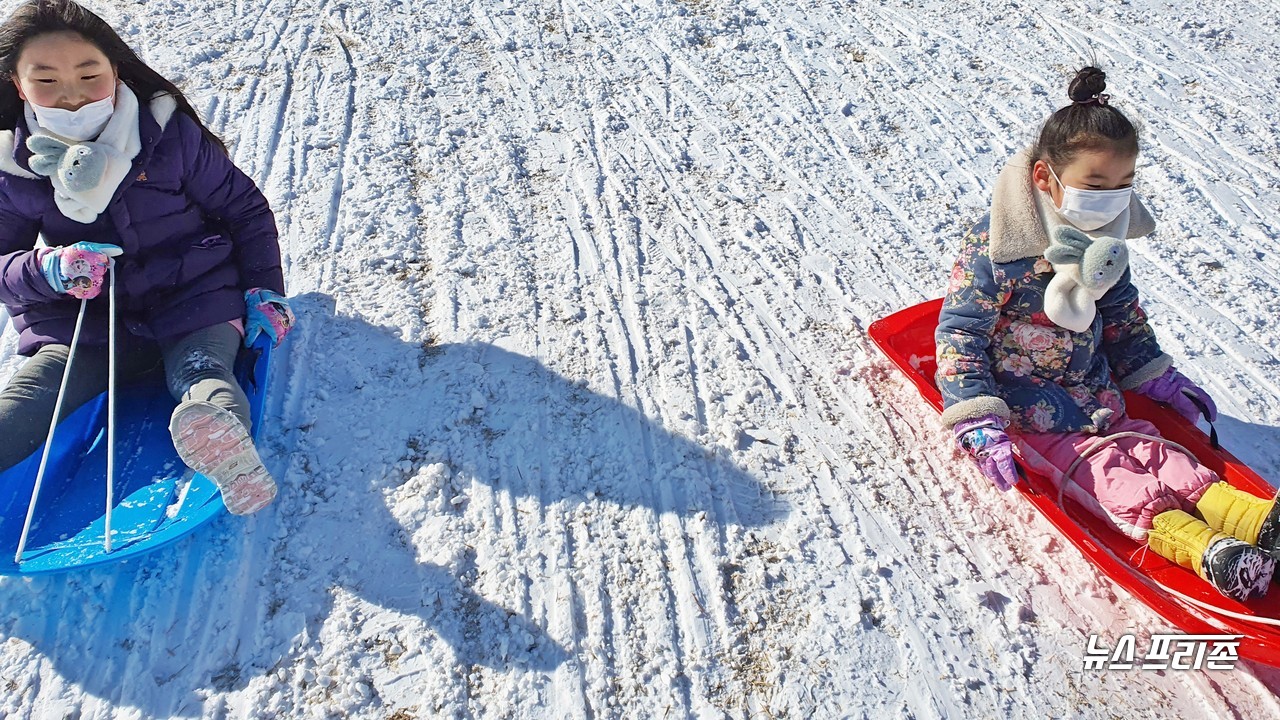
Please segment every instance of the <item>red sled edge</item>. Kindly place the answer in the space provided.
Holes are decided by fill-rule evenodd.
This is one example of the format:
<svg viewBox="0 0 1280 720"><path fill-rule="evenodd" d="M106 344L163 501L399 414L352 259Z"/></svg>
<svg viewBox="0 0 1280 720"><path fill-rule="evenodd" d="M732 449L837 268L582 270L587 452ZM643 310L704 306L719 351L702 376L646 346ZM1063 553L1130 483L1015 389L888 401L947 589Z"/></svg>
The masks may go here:
<svg viewBox="0 0 1280 720"><path fill-rule="evenodd" d="M1060 533L1111 580L1125 589L1181 631L1189 634L1240 635L1239 654L1242 658L1280 668L1280 628L1265 621L1280 621L1280 589L1273 588L1267 597L1242 604L1221 595L1193 573L1149 551L1069 499L1060 507L1057 489L1049 478L1022 467L1028 479L1015 487ZM868 331L872 340L938 413L942 411L942 398L933 380L936 367L934 333L942 303L942 298L912 306L872 323ZM1272 497L1276 490L1251 469L1222 448L1212 448L1206 435L1177 413L1134 393L1126 393L1127 414L1153 423L1166 438L1187 448L1206 466L1233 485L1261 497ZM1171 590L1222 612L1215 612L1178 597Z"/></svg>

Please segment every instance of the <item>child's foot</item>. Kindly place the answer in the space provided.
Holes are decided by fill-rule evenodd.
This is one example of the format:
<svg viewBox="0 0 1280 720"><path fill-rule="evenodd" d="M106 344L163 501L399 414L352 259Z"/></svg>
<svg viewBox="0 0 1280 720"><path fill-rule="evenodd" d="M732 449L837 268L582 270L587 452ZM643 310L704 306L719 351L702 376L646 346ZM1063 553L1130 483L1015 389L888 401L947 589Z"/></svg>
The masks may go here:
<svg viewBox="0 0 1280 720"><path fill-rule="evenodd" d="M232 413L208 402L189 401L181 404L171 416L170 430L176 450L184 462L195 471L213 480L220 490L225 505L232 514L243 515L254 513L272 502L277 492L276 484L265 468L243 423Z"/></svg>
<svg viewBox="0 0 1280 720"><path fill-rule="evenodd" d="M1271 505L1260 527L1257 542L1257 546L1267 552L1275 559L1280 560L1280 495L1271 501Z"/></svg>
<svg viewBox="0 0 1280 720"><path fill-rule="evenodd" d="M1229 537L1220 537L1205 550L1202 563L1205 578L1225 596L1241 601L1265 595L1271 582L1276 562L1268 553L1240 540Z"/></svg>
<svg viewBox="0 0 1280 720"><path fill-rule="evenodd" d="M1275 569L1276 561L1266 552L1246 542L1219 531L1202 521L1181 510L1164 511L1155 517L1147 538L1148 546L1157 553L1183 567L1193 570L1225 596L1240 601L1264 595L1267 591Z"/></svg>
<svg viewBox="0 0 1280 720"><path fill-rule="evenodd" d="M1218 482L1208 487L1195 507L1210 527L1252 544L1269 553L1274 558L1280 561L1280 498L1265 499L1257 497L1225 482Z"/></svg>

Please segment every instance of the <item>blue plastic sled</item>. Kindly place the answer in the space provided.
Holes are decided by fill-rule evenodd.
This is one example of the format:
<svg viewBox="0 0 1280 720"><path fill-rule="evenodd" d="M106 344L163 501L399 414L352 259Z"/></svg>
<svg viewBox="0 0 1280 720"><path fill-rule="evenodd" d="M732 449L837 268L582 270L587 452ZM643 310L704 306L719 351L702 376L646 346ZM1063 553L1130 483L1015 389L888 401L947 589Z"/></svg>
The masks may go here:
<svg viewBox="0 0 1280 720"><path fill-rule="evenodd" d="M78 409L59 424L21 564L13 563L44 445L23 462L0 474L0 575L30 575L60 572L115 562L148 553L177 540L226 511L217 488L211 480L188 469L178 457L168 432L168 421L175 404L161 380L118 388L115 507L112 516L112 552L105 553L104 536L106 489L106 393ZM255 440L261 427L270 358L270 342L264 335L254 347L241 353L235 372L249 399Z"/></svg>

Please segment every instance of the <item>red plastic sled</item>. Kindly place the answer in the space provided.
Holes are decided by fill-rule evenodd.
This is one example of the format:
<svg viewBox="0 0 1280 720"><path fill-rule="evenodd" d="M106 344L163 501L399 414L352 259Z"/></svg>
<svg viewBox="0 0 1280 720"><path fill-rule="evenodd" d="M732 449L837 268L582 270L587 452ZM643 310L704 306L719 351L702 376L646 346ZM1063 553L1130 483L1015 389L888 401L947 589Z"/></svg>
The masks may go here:
<svg viewBox="0 0 1280 720"><path fill-rule="evenodd" d="M1275 588L1264 598L1240 604L1221 595L1193 573L1151 552L1140 552L1143 546L1117 531L1070 499L1058 506L1059 491L1048 478L1025 469L1029 482L1019 482L1017 490L1101 571L1179 629L1188 634L1226 634L1243 636L1239 648L1240 657L1280 668L1280 628L1267 622L1280 619L1280 589ZM942 302L940 298L900 311L873 323L868 331L873 341L916 386L923 397L940 413L943 400L933 381L936 368L934 335ZM1126 402L1128 415L1152 422L1166 438L1190 450L1204 465L1235 486L1263 497L1271 497L1276 491L1252 470L1223 449L1213 449L1204 433L1173 411L1137 394L1127 393ZM1173 594L1170 590L1218 609L1208 610Z"/></svg>

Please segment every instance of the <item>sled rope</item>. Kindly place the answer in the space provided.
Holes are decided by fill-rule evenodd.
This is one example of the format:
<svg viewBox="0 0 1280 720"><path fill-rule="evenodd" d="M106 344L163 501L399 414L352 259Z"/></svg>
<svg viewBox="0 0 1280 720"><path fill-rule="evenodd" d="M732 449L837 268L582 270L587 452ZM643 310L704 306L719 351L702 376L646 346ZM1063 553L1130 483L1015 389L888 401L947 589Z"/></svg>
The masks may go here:
<svg viewBox="0 0 1280 720"><path fill-rule="evenodd" d="M1100 438L1080 453L1073 463L1063 475L1063 481L1059 489L1058 504L1065 510L1064 499L1067 483L1075 483L1070 477L1083 461L1100 450L1108 443L1127 437L1135 437L1171 446L1196 460L1196 456L1183 446L1168 439L1136 432L1122 432ZM1139 578L1188 604L1213 613L1238 620L1276 627L1280 627L1280 619L1243 614L1186 595L1154 579L1138 574L1134 574ZM1110 555L1123 564L1122 560L1103 543L1097 543ZM1149 548L1145 546L1141 549L1145 552Z"/></svg>
<svg viewBox="0 0 1280 720"><path fill-rule="evenodd" d="M1280 627L1280 619L1243 614L1191 597L1156 580L1138 573L1133 574L1145 583L1153 586L1186 603L1216 614L1247 622L1276 627ZM1103 549L1117 561L1123 562L1116 554L1100 542L1098 546ZM1149 548L1145 546L1133 554L1141 553L1145 554ZM1132 565L1132 555L1130 559Z"/></svg>
<svg viewBox="0 0 1280 720"><path fill-rule="evenodd" d="M1104 446L1117 440L1131 437L1143 439L1170 446L1184 453L1198 463L1199 461L1193 453L1181 445L1162 437L1132 431L1118 433L1098 438L1089 446L1079 453L1075 460L1062 475L1062 481L1059 486L1058 501L1059 506L1066 508L1063 504L1066 490L1069 483L1078 485L1072 478L1075 470L1089 457L1100 451Z"/></svg>
<svg viewBox="0 0 1280 720"><path fill-rule="evenodd" d="M80 336L88 300L82 299L80 305L64 371L57 397L54 410L28 508L15 555L15 564L20 564L30 530L34 512L43 480L52 446L52 442L61 412L63 402Z"/></svg>
<svg viewBox="0 0 1280 720"><path fill-rule="evenodd" d="M116 288L115 261L111 258L108 265L109 280L108 313L108 395L106 485L106 504L104 520L104 552L108 554L112 551L112 514L114 503L114 494L116 407L117 353L116 328Z"/></svg>
<svg viewBox="0 0 1280 720"><path fill-rule="evenodd" d="M1149 581L1168 593L1187 603L1197 606L1205 610L1221 615L1244 621L1276 627L1280 627L1280 619L1256 616L1239 613L1187 596L1154 580Z"/></svg>

